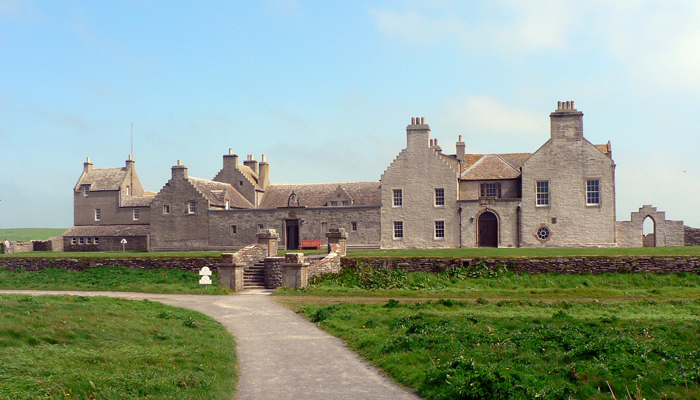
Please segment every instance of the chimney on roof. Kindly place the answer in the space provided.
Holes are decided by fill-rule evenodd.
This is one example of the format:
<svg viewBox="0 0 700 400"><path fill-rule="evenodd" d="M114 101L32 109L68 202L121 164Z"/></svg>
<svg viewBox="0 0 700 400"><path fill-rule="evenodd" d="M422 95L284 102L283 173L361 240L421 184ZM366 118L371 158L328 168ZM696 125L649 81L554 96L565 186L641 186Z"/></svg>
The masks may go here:
<svg viewBox="0 0 700 400"><path fill-rule="evenodd" d="M262 160L259 165L259 185L264 191L268 188L270 184L269 179L269 165L267 161L266 154L262 154Z"/></svg>
<svg viewBox="0 0 700 400"><path fill-rule="evenodd" d="M464 142L463 141L463 136L459 134L458 141L456 144L456 155L457 159L461 162L465 162L465 157L466 147Z"/></svg>
<svg viewBox="0 0 700 400"><path fill-rule="evenodd" d="M133 157L130 153L126 162L126 170L129 171L133 170L135 162L133 159Z"/></svg>
<svg viewBox="0 0 700 400"><path fill-rule="evenodd" d="M554 139L558 139L581 140L583 137L583 113L577 110L574 101L559 101L557 104L557 110L550 114L550 123L551 137Z"/></svg>
<svg viewBox="0 0 700 400"><path fill-rule="evenodd" d="M232 171L238 168L238 156L237 154L233 154L233 150L229 147L229 153L223 156L223 169L226 171Z"/></svg>
<svg viewBox="0 0 700 400"><path fill-rule="evenodd" d="M254 156L251 154L247 156L247 159L243 164L251 168L253 172L257 174L258 170L258 163L255 159L254 161Z"/></svg>
<svg viewBox="0 0 700 400"><path fill-rule="evenodd" d="M175 180L173 179L187 180L188 178L188 170L186 166L182 165L182 161L181 160L177 160L177 165L173 166L172 169L172 179Z"/></svg>
<svg viewBox="0 0 700 400"><path fill-rule="evenodd" d="M430 140L430 129L429 125L425 124L425 120L424 117L413 117L411 120L411 124L406 127L407 137L407 149L414 148L423 148L427 146L432 147L432 144Z"/></svg>
<svg viewBox="0 0 700 400"><path fill-rule="evenodd" d="M91 163L90 157L87 157L87 161L84 164L84 173L89 173L93 168L93 163Z"/></svg>

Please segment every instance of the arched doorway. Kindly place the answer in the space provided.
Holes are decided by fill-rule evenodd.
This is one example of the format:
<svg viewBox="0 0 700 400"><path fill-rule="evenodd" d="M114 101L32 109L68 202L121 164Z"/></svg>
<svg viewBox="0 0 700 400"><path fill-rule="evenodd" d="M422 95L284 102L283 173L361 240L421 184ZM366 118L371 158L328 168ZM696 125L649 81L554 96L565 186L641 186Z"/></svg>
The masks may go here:
<svg viewBox="0 0 700 400"><path fill-rule="evenodd" d="M656 231L655 220L651 216L647 215L643 221L642 228L643 228L642 232L643 236L643 247L656 247Z"/></svg>
<svg viewBox="0 0 700 400"><path fill-rule="evenodd" d="M478 219L478 247L498 247L498 220L495 214L487 211L481 214Z"/></svg>

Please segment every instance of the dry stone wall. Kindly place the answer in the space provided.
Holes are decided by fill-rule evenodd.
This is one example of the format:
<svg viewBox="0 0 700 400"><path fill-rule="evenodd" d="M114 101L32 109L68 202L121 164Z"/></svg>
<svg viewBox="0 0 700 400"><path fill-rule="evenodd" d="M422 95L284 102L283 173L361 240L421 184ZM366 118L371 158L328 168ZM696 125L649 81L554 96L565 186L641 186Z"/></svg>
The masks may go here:
<svg viewBox="0 0 700 400"><path fill-rule="evenodd" d="M700 245L700 229L687 226L684 226L684 242L685 246L693 246Z"/></svg>
<svg viewBox="0 0 700 400"><path fill-rule="evenodd" d="M482 260L487 268L495 268L499 265L504 265L514 272L535 273L557 272L562 274L636 272L669 273L685 272L700 273L700 257L621 257L617 258L609 257L560 257L562 258L536 259L421 259L353 258L343 258L340 265L345 268L356 268L359 262L376 268L395 269L401 269L411 272L423 271L428 272L440 272L450 265L473 266Z"/></svg>
<svg viewBox="0 0 700 400"><path fill-rule="evenodd" d="M48 268L55 268L76 271L81 271L92 268L98 268L104 266L120 266L132 269L176 269L186 271L198 272L203 267L209 267L212 271L216 270L217 266L220 262L220 258L194 258L172 259L165 258L151 259L132 258L120 259L100 259L82 258L78 259L44 258L8 258L6 259L0 259L0 268L6 268L11 271L21 269L28 271L39 271Z"/></svg>

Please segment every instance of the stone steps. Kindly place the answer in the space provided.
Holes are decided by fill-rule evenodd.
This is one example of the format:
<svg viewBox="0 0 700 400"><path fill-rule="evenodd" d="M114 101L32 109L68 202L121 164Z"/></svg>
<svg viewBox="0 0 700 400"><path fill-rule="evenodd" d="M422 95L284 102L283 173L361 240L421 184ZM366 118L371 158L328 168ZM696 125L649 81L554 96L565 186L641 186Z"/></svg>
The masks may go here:
<svg viewBox="0 0 700 400"><path fill-rule="evenodd" d="M264 262L257 262L252 266L244 269L244 280L243 285L244 289L265 289Z"/></svg>

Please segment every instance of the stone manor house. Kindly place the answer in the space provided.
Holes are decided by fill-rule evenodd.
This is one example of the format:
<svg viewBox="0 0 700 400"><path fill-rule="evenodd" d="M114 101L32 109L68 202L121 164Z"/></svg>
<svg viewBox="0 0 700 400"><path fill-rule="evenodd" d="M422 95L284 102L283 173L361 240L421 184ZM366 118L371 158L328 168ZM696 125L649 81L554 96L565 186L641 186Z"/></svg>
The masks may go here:
<svg viewBox="0 0 700 400"><path fill-rule="evenodd" d="M74 226L63 235L64 251L140 249L152 251L171 250L233 250L257 242L256 233L264 229L275 229L280 235L279 248L297 249L303 239L318 239L326 243L326 232L332 228L345 228L348 247L387 248L532 247L639 247L643 245L642 224L647 217L654 221L654 235L646 240L657 246L684 246L684 227L682 221L666 221L664 213L651 206L645 206L632 213L630 221L617 221L615 211L615 167L610 143L594 145L583 137L583 113L577 110L573 101L558 102L557 110L550 114L551 136L535 153L469 154L460 134L455 154L445 154L422 117L413 119L406 128L407 144L383 173L379 181L272 185L266 154L258 163L251 154L241 163L238 156L231 151L223 157L222 169L212 180L190 176L187 167L179 161L172 169L172 177L158 193L144 190L136 172L134 160L130 157L123 168L94 169L89 157L74 189Z"/></svg>

